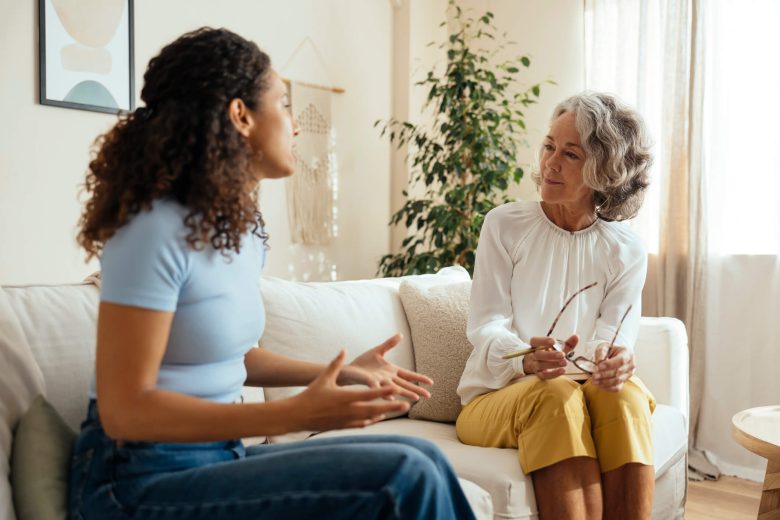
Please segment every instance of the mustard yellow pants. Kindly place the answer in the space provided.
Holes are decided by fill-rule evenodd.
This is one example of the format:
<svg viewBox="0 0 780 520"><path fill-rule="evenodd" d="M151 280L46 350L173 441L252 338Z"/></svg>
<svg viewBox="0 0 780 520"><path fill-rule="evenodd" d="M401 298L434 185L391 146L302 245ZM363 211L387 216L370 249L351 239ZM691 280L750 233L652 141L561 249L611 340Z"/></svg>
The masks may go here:
<svg viewBox="0 0 780 520"><path fill-rule="evenodd" d="M653 464L651 428L651 416L656 404L652 394L638 378L633 377L616 393L607 392L588 382L581 384L565 377L543 380L531 375L502 389L478 396L464 407L457 420L456 429L459 439L466 444L486 447L517 448L522 471L526 474L569 458L581 456L597 458L601 472L607 472L628 463Z"/></svg>

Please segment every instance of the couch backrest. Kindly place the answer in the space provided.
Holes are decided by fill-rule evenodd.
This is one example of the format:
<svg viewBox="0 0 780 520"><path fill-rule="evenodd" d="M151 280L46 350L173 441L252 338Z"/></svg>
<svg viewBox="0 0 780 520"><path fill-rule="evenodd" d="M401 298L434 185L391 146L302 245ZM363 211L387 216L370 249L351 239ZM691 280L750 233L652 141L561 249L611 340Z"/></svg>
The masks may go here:
<svg viewBox="0 0 780 520"><path fill-rule="evenodd" d="M10 459L13 433L20 419L32 403L34 398L44 390L43 376L35 361L24 337L24 333L4 291L0 288L0 520L11 520L15 518L9 481L10 469Z"/></svg>
<svg viewBox="0 0 780 520"><path fill-rule="evenodd" d="M414 360L408 324L398 294L401 278L319 283L301 283L266 277L261 285L267 312L267 328L260 344L277 352L308 360L327 361L343 346L352 357L396 332L401 332L405 339L390 354L390 359L402 366L414 369ZM15 315L13 321L23 333L45 381L45 395L73 429L77 430L85 413L88 387L94 368L95 332L99 291L93 284L83 283L51 286L6 286L1 288L5 302ZM688 360L686 331L681 322L671 318L642 318L636 349L639 375L655 395L657 402L673 406L688 414ZM265 389L267 399L280 399L295 393L296 389ZM247 389L246 396L252 401L264 400L261 389Z"/></svg>
<svg viewBox="0 0 780 520"><path fill-rule="evenodd" d="M94 368L97 305L99 292L92 283L43 286L4 286L3 290L25 336L30 349L44 376L46 398L58 411L70 427L77 431L86 414L87 392Z"/></svg>

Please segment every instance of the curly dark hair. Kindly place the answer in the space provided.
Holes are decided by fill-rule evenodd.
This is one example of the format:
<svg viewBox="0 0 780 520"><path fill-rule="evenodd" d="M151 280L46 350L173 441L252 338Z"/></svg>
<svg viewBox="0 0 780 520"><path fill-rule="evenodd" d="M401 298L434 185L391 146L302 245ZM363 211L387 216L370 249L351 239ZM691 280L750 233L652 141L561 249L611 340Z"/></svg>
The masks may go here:
<svg viewBox="0 0 780 520"><path fill-rule="evenodd" d="M113 128L96 139L83 191L90 195L84 207L79 224L78 242L87 252L87 259L99 255L106 241L136 213L150 209L156 199L171 198L189 209L184 222L189 231L186 240L193 249L200 249L208 244L225 254L239 251L242 235L251 230L262 235L262 219L258 210L256 179L250 164L252 150L229 119L227 107L232 99L239 98L251 109L257 108L262 94L268 87L270 58L253 43L227 30L205 27L185 34L165 47L148 64L141 97L146 106L121 116Z"/></svg>

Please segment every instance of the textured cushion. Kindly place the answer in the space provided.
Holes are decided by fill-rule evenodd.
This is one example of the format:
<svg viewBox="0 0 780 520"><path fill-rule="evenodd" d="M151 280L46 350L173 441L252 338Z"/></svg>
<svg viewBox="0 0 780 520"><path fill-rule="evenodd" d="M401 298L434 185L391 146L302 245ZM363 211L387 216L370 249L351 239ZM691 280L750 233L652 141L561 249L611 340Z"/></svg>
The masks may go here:
<svg viewBox="0 0 780 520"><path fill-rule="evenodd" d="M58 413L42 396L38 396L21 420L15 433L11 466L11 475L14 503L18 517L24 519L43 519L50 520L67 518L67 499L69 463L76 435L65 423Z"/></svg>
<svg viewBox="0 0 780 520"><path fill-rule="evenodd" d="M409 280L402 282L399 293L410 326L416 369L434 379L434 385L430 388L431 398L417 403L410 409L409 416L413 418L447 422L454 422L461 410L461 402L456 390L466 362L473 348L466 336L466 331L471 283L464 269L460 275L442 279Z"/></svg>
<svg viewBox="0 0 780 520"><path fill-rule="evenodd" d="M96 333L96 320L99 292L96 286L90 283L42 286L4 287L9 303L14 310L35 360L42 371L46 384L45 396L72 429L77 431L86 414L89 384L94 372Z"/></svg>
<svg viewBox="0 0 780 520"><path fill-rule="evenodd" d="M10 483L8 479L13 432L24 412L28 409L34 398L44 390L44 380L40 369L37 365L27 344L21 327L9 302L5 291L0 287L0 365L2 372L0 379L0 520L10 520L14 518Z"/></svg>

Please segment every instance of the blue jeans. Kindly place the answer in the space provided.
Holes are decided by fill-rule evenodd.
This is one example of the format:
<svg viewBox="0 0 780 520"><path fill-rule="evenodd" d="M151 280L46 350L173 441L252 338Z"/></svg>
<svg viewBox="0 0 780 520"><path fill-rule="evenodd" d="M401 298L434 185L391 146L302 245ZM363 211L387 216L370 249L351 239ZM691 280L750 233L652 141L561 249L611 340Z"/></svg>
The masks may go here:
<svg viewBox="0 0 780 520"><path fill-rule="evenodd" d="M69 511L73 519L143 518L266 519L352 518L443 519L474 519L473 514L454 473L442 453L430 442L412 437L394 436L360 436L307 440L302 442L244 447L240 441L189 443L116 442L106 436L99 421L96 403L92 401L74 450L70 478Z"/></svg>

